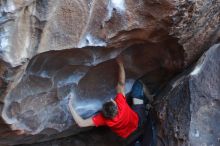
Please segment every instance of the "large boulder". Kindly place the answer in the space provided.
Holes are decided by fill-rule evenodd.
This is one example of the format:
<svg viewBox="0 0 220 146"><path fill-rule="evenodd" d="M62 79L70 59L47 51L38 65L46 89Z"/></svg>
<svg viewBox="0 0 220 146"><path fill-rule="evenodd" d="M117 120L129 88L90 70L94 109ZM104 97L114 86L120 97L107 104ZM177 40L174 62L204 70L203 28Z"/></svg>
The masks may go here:
<svg viewBox="0 0 220 146"><path fill-rule="evenodd" d="M2 106L2 117L5 123L15 128L11 130L19 130L19 129L27 131L34 136L28 135L26 139L25 136L6 137L17 141L7 141L8 144L23 143L28 143L52 139L66 135L76 134L82 130L74 124L73 130L68 130L73 124L72 118L67 108L67 96L69 93L74 94L75 100L74 105L80 115L86 118L97 112L101 107L103 102L104 102L115 96L115 88L117 80L118 67L114 59L111 59L100 63L93 58L91 51L94 47L86 47L88 48L78 49L73 49L62 51L47 52L36 56L25 66L20 67L18 72L13 77L17 79L13 82L9 82L5 95L2 99L4 103ZM144 44L143 45L131 46L121 53L125 66L127 78L126 79L126 91L129 91L134 80L154 68L152 67L161 68L167 71L167 76L172 76L181 66L175 63L171 68L164 63L168 58L156 57L157 50L170 56L169 52L164 52L163 49L155 47L150 53ZM181 57L173 60L171 58L169 65L173 62L182 62ZM97 48L97 46L93 52L97 52L97 54L101 54L102 48ZM156 63L152 66L146 65L150 63ZM158 62L154 62L156 58L158 58ZM4 135L1 139L5 139Z"/></svg>
<svg viewBox="0 0 220 146"><path fill-rule="evenodd" d="M193 145L191 146L212 145L217 146L220 142L220 130L219 126L220 116L220 78L219 74L220 70L220 60L219 56L220 50L220 43L211 47L199 60L196 64L177 76L167 84L163 90L158 93L153 104L152 115L153 123L156 134L156 144L160 146ZM97 128L92 130L91 132L87 132L66 138L28 145L19 145L22 146L51 146L56 145L61 146L65 146L77 143L77 146L82 146L86 144L100 146L122 145L121 139L112 134L109 129L101 129ZM150 77L143 77L148 86L153 84L152 77L150 82L146 79ZM95 141L91 140L95 137ZM155 78L153 82L156 82Z"/></svg>
<svg viewBox="0 0 220 146"><path fill-rule="evenodd" d="M66 107L67 100L66 97L71 92L76 98L74 104L80 114L84 117L89 117L98 111L103 103L115 95L114 87L117 81L117 66L114 60L118 56L122 57L125 65L126 75L126 91L128 92L134 80L146 74L150 76L154 76L158 79L158 84L163 85L171 78L198 58L201 53L218 40L219 32L218 17L219 3L214 0L209 5L204 1L190 1L154 0L150 1L142 0L107 0L103 1L97 0L90 1L86 0L0 0L0 73L0 124L1 128L0 133L0 144L7 144L11 145L23 143L31 143L55 139L78 133L85 129L81 129L76 126ZM18 136L20 130L28 131L29 135L22 135ZM200 31L196 28L200 26L207 26ZM202 33L202 40L198 42ZM194 20L203 20L198 23ZM192 39L185 36L192 36Z"/></svg>
<svg viewBox="0 0 220 146"><path fill-rule="evenodd" d="M6 0L8 1L1 1L1 72L1 111L2 127L7 127L0 131L0 143L13 145L23 143L32 143L49 140L76 134L85 129L77 127L72 118L67 108L67 96L69 93L74 94L75 98L74 105L79 113L84 117L89 117L98 111L101 107L103 102L115 96L115 87L117 80L117 65L114 59L119 56L123 59L125 65L126 75L126 91L129 91L134 80L142 76L147 72L160 68L170 77L183 68L184 51L175 38L169 36L170 21L175 5L168 1L157 2L135 1L111 0L107 1L67 0L63 1L55 0ZM27 131L30 135L17 135L20 129Z"/></svg>
<svg viewBox="0 0 220 146"><path fill-rule="evenodd" d="M172 31L171 29L170 34L175 35L175 37L179 38L179 42L183 47L185 51L185 65L187 65L191 64L197 60L199 55L200 57L204 52L206 50L214 44L219 42L219 38L220 34L219 25L220 5L219 0L212 0L208 1L204 0L188 0L184 1L180 0L177 3L178 8L173 17L172 16L174 25L172 27Z"/></svg>
<svg viewBox="0 0 220 146"><path fill-rule="evenodd" d="M211 47L200 59L194 67L186 71L172 81L166 88L157 98L158 103L156 105L155 109L157 114L156 119L159 139L158 140L158 145L165 145L169 146L180 145L191 145L195 146L208 145L216 145L216 146L220 144L220 129L219 125L220 117L220 78L219 74L220 70L220 43Z"/></svg>
<svg viewBox="0 0 220 146"><path fill-rule="evenodd" d="M156 1L149 2L142 0L136 1L130 0L126 1L122 0L106 0L102 1L96 0L91 1L85 0L63 0L65 1L53 0L1 0L1 54L3 61L9 62L12 66L16 66L40 53L52 50L62 50L72 48L79 48L87 46L113 46L119 48L124 48L132 44L146 41L154 43L155 42L161 42L167 39L168 28L171 24L170 17L174 11L175 5L170 1L163 0L159 3ZM120 53L119 49L116 54Z"/></svg>

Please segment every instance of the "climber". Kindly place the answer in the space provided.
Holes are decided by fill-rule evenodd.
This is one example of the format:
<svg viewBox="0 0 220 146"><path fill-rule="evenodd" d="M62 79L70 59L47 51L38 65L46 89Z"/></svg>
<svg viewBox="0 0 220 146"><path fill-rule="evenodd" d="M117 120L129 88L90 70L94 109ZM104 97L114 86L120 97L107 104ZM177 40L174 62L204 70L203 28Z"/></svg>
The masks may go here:
<svg viewBox="0 0 220 146"><path fill-rule="evenodd" d="M123 64L120 58L117 58L117 63L119 67L119 77L118 82L116 88L117 94L114 100L111 99L111 100L103 104L102 111L96 115L87 119L84 119L79 116L75 110L72 105L72 101L74 97L70 94L69 99L69 103L68 105L71 113L76 123L81 127L96 126L96 127L101 126L106 126L110 127L111 130L124 139L126 139L141 127L146 119L144 100L143 101L144 94L143 89L143 85L140 81L136 81L133 86L132 89L131 93L133 104L131 109L130 107L126 101L125 92L124 93L125 79L125 73Z"/></svg>

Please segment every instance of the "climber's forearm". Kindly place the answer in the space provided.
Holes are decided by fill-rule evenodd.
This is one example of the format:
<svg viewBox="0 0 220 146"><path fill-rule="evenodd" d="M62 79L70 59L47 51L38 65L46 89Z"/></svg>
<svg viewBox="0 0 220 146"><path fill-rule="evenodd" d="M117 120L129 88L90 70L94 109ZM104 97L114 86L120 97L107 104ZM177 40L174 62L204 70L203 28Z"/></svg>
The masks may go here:
<svg viewBox="0 0 220 146"><path fill-rule="evenodd" d="M69 108L72 115L75 121L79 127L83 127L94 126L94 124L92 120L92 118L84 119L78 114L72 106L70 102L69 104Z"/></svg>
<svg viewBox="0 0 220 146"><path fill-rule="evenodd" d="M118 84L119 84L124 86L125 82L125 72L123 63L119 63L118 66L119 64L119 69L118 80Z"/></svg>
<svg viewBox="0 0 220 146"><path fill-rule="evenodd" d="M117 62L119 67L118 78L118 82L116 87L117 93L123 93L121 94L125 95L124 89L125 83L125 73L124 66L121 60L119 59L117 59Z"/></svg>

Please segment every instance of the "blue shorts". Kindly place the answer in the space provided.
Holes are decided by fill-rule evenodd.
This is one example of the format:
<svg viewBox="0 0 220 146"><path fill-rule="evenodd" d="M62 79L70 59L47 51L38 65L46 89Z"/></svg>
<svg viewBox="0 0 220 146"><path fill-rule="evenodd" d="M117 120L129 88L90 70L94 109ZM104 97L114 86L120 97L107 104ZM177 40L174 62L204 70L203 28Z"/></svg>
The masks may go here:
<svg viewBox="0 0 220 146"><path fill-rule="evenodd" d="M132 98L136 98L144 100L144 96L143 85L138 79L137 82L136 80L132 87L131 92L130 94Z"/></svg>

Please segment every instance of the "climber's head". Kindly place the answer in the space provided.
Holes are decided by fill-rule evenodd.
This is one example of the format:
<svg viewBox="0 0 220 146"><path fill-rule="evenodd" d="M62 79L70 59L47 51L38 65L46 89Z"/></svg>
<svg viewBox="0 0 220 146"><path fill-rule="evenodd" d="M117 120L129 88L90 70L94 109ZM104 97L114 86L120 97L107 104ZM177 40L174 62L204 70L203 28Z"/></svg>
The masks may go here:
<svg viewBox="0 0 220 146"><path fill-rule="evenodd" d="M103 104L102 111L103 116L108 119L112 119L117 115L118 111L116 102L114 100L110 100L112 101L109 101Z"/></svg>

